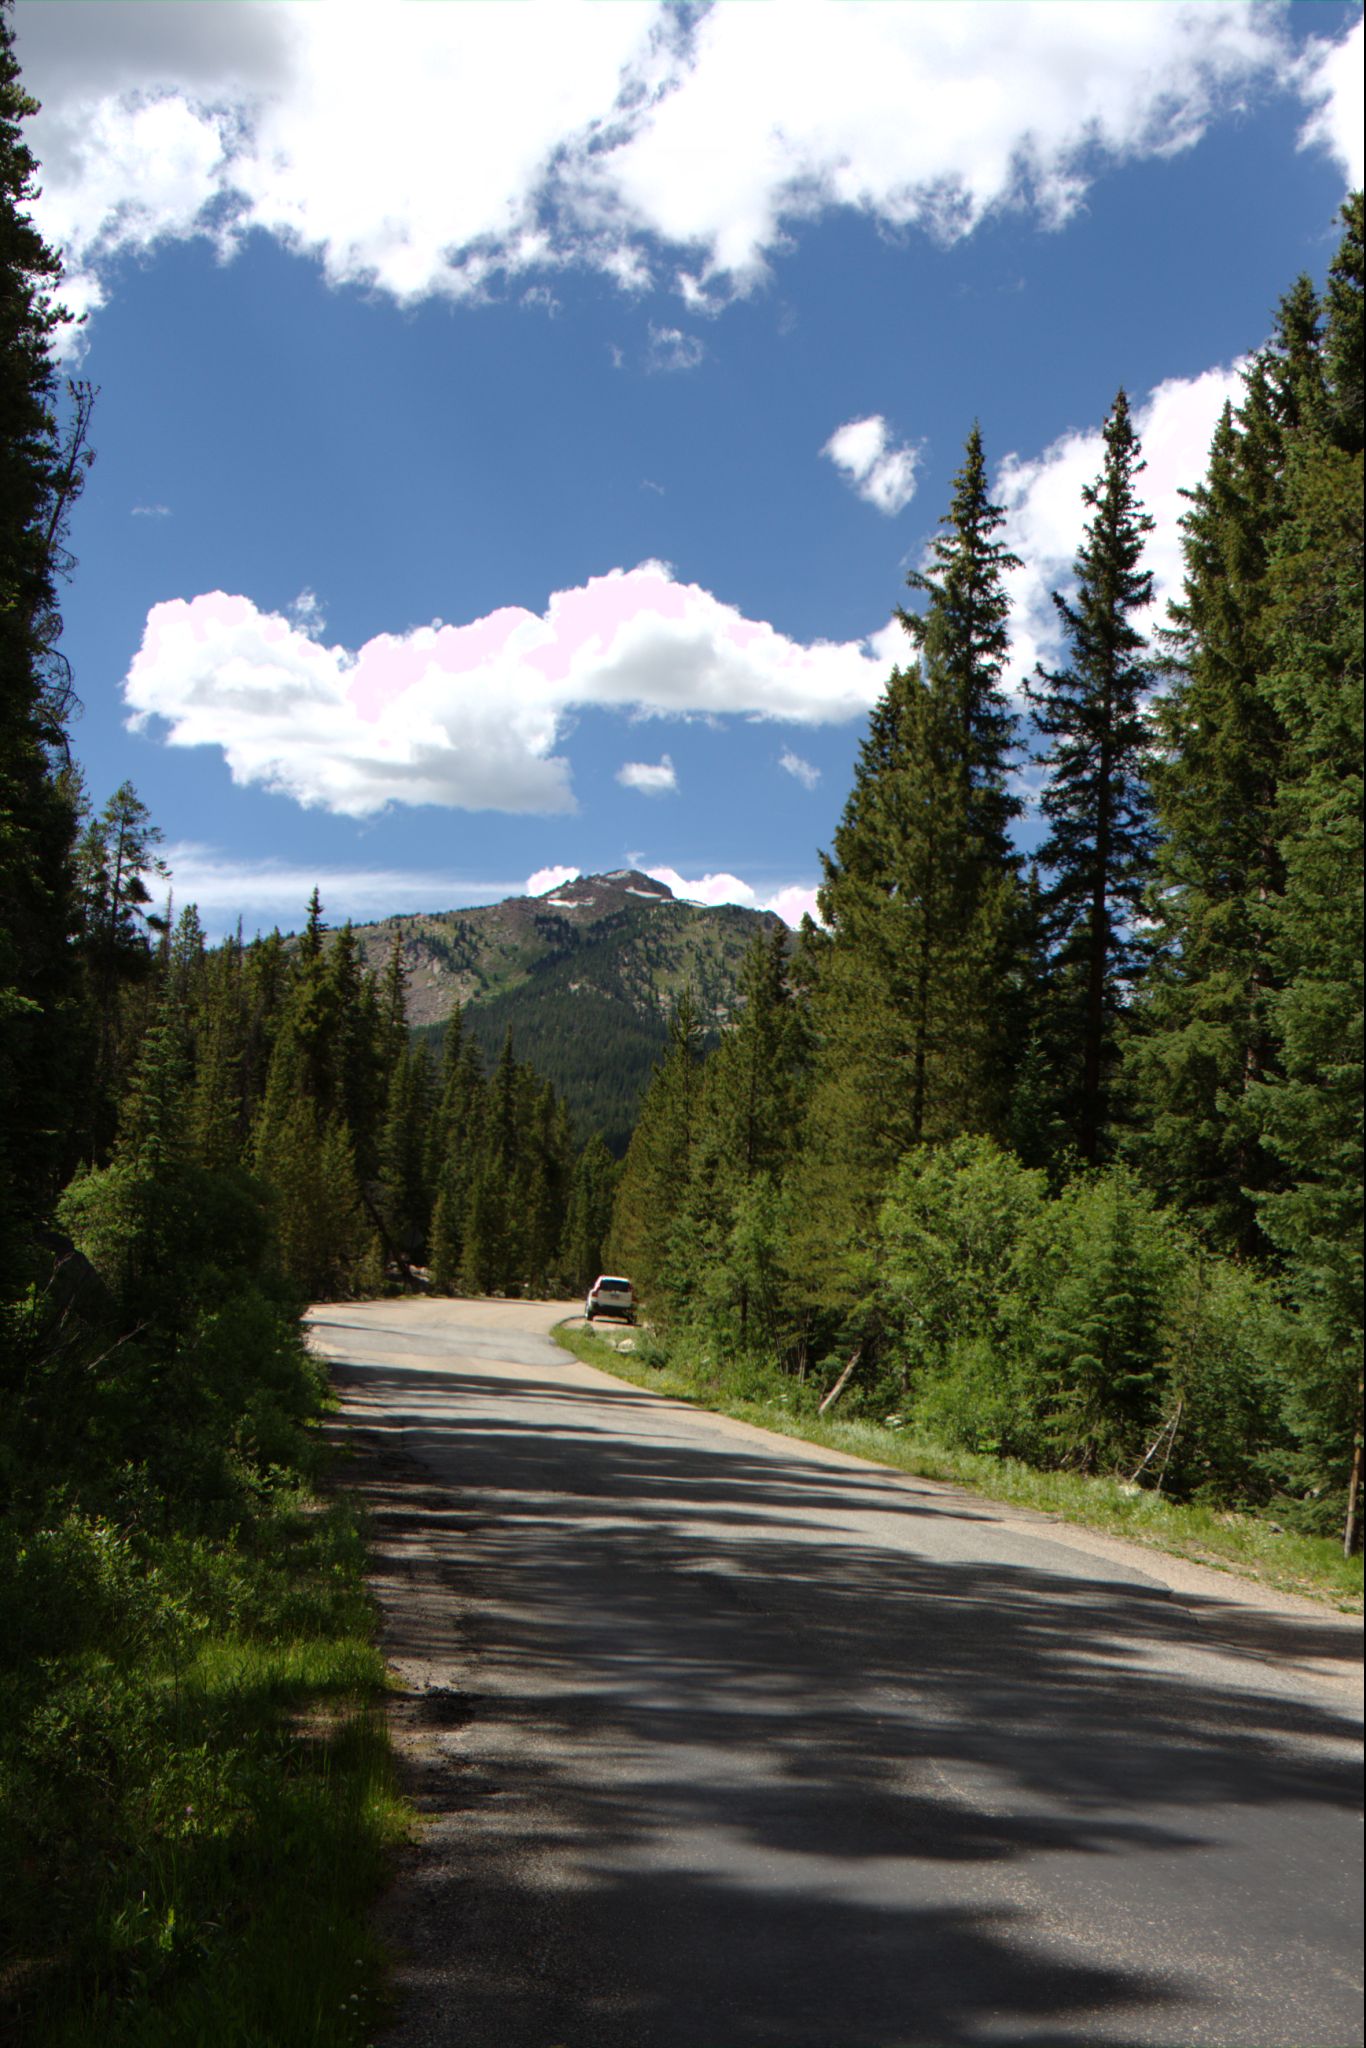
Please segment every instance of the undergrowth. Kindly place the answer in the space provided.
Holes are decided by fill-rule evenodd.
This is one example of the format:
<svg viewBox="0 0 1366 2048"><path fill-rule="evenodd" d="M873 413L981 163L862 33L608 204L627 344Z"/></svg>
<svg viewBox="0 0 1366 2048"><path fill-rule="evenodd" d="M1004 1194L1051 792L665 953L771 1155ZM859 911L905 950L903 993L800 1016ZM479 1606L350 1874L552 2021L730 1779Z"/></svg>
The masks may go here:
<svg viewBox="0 0 1366 2048"><path fill-rule="evenodd" d="M635 1384L809 1442L823 1445L911 1474L967 1487L986 1498L1025 1507L1257 1580L1273 1588L1325 1600L1346 1611L1361 1611L1362 1558L1345 1559L1336 1540L1285 1531L1258 1517L1200 1505L1173 1502L1152 1487L1137 1487L1113 1478L1037 1469L1018 1461L952 1447L899 1423L817 1416L822 1388L798 1382L771 1363L751 1358L725 1359L672 1353L643 1331L628 1351L591 1330L564 1323L554 1333L557 1342L580 1359Z"/></svg>
<svg viewBox="0 0 1366 2048"><path fill-rule="evenodd" d="M363 1582L364 1545L355 1510L285 1487L263 1509L247 1541L164 1538L142 1543L108 1523L78 1516L8 1547L0 1603L10 1651L0 1683L0 1878L5 1942L0 2032L47 2048L339 2048L371 2039L383 2000L383 1960L364 1922L390 1846L404 1830L381 1707L386 1680Z"/></svg>

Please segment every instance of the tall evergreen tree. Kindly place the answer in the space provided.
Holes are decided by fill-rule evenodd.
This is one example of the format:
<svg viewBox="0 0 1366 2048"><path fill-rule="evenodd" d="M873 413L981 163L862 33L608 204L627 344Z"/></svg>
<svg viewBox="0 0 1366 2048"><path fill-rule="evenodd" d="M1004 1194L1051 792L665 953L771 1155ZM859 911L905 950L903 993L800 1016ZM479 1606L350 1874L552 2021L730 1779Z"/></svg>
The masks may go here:
<svg viewBox="0 0 1366 2048"><path fill-rule="evenodd" d="M808 1047L804 1020L787 974L788 935L779 927L766 937L756 937L743 964L739 1013L707 1063L688 1188L680 1207L666 1277L676 1306L703 1316L742 1346L780 1341L776 1320L782 1286L782 1179L797 1143Z"/></svg>
<svg viewBox="0 0 1366 2048"><path fill-rule="evenodd" d="M1285 892L1270 907L1270 952L1277 984L1268 1004L1280 1074L1259 1082L1254 1093L1265 1142L1284 1170L1286 1183L1261 1201L1265 1228L1288 1260L1288 1279L1307 1341L1299 1375L1296 1421L1311 1464L1345 1504L1345 1546L1351 1550L1358 1532L1361 1473L1363 950L1363 438L1361 361L1363 263L1360 193L1344 209L1345 233L1331 273L1324 355L1327 374L1322 403L1290 441L1284 516L1274 538L1268 572L1270 668L1264 684L1286 734L1286 755L1276 801L1277 844L1285 869Z"/></svg>
<svg viewBox="0 0 1366 2048"><path fill-rule="evenodd" d="M690 1184L701 1097L702 1029L692 990L685 988L671 1017L668 1047L656 1068L623 1164L617 1191L607 1257L650 1300L667 1272L674 1228Z"/></svg>
<svg viewBox="0 0 1366 2048"><path fill-rule="evenodd" d="M920 655L915 667L895 669L871 719L819 898L829 937L809 948L817 1051L798 1219L825 1215L845 1291L855 1300L866 1292L861 1263L889 1172L908 1147L965 1130L998 1131L1007 1117L1016 1053L1007 1036L1014 1021L1000 995L1018 967L1021 901L1009 829L1019 805L1008 786L1016 726L1001 684L1008 652L1006 571L1017 564L999 537L1005 514L989 498L980 432L974 427L928 572L907 578L928 600L924 612L900 616Z"/></svg>
<svg viewBox="0 0 1366 2048"><path fill-rule="evenodd" d="M53 300L61 265L31 221L37 169L21 126L38 109L19 81L8 8L0 8L0 1303L9 1299L19 1279L19 1263L34 1220L51 1206L64 1150L72 1065L67 1030L77 999L71 938L76 930L69 856L74 820L71 779L64 773L63 695L46 687L56 623L56 559L63 489L62 445L57 423L51 343L65 316ZM79 485L78 465L66 490Z"/></svg>
<svg viewBox="0 0 1366 2048"><path fill-rule="evenodd" d="M1146 536L1154 524L1137 499L1136 480L1145 465L1122 388L1104 427L1105 461L1099 478L1082 493L1091 514L1075 561L1076 597L1053 596L1069 645L1068 667L1052 673L1040 668L1028 694L1038 726L1051 743L1044 758L1049 778L1041 803L1050 829L1037 857L1048 876L1043 902L1052 930L1057 1016L1072 1075L1066 1106L1081 1156L1093 1163L1105 1145L1117 1020L1139 958L1134 924L1149 881L1154 840L1145 758L1149 743L1143 703L1153 681L1153 663L1135 617L1152 601L1152 576L1141 564Z"/></svg>
<svg viewBox="0 0 1366 2048"><path fill-rule="evenodd" d="M1276 1184L1279 1169L1262 1144L1251 1092L1275 1070L1269 1006L1275 983L1269 943L1271 908L1285 887L1275 813L1285 745L1283 717L1263 682L1269 666L1267 554L1283 513L1287 441L1322 410L1319 299L1305 278L1282 301L1272 342L1249 367L1239 408L1226 407L1214 436L1206 479L1193 491L1183 524L1184 586L1166 634L1170 687L1158 704L1153 783L1159 832L1153 900L1152 964L1125 1058L1131 1129L1126 1143L1152 1184L1198 1218L1215 1243L1250 1254L1265 1250L1257 1198Z"/></svg>
<svg viewBox="0 0 1366 2048"><path fill-rule="evenodd" d="M973 424L948 512L931 547L931 569L909 572L906 583L928 600L922 613L901 610L898 615L919 654L926 681L957 727L957 754L966 785L967 860L987 875L1013 865L1008 830L1022 807L1009 788L1009 773L1018 744L1017 721L1001 685L1009 652L1009 601L1004 582L1005 572L1021 565L999 537L1006 513L990 499L980 427Z"/></svg>

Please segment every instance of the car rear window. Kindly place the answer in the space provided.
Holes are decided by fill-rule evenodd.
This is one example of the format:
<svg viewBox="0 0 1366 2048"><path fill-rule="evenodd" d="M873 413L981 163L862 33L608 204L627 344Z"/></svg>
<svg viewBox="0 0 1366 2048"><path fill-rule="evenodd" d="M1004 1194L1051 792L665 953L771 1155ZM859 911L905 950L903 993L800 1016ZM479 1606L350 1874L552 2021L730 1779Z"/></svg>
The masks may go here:
<svg viewBox="0 0 1366 2048"><path fill-rule="evenodd" d="M632 1282L625 1278L609 1276L602 1276L596 1284L599 1289L606 1288L629 1290Z"/></svg>

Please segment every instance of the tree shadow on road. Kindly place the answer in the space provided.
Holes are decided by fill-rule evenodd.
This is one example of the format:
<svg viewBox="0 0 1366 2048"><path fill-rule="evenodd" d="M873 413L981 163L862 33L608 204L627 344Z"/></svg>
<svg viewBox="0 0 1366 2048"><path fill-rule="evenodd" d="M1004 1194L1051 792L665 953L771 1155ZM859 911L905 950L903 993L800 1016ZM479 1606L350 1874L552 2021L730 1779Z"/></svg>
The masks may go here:
<svg viewBox="0 0 1366 2048"><path fill-rule="evenodd" d="M932 1557L917 1548L917 1518L945 1515L945 1492L725 1436L685 1442L662 1426L659 1403L625 1388L588 1396L545 1378L497 1382L443 1374L441 1410L429 1373L352 1363L339 1374L361 1434L356 1479L371 1508L389 1655L435 1680L402 1703L398 1722L415 1796L433 1823L390 1907L409 1955L401 1973L410 2001L391 2040L511 2048L926 2048L939 2044L1278 2040L1247 1985L1211 2010L1209 1985L1151 1950L1137 1924L1148 1906L1282 1948L1338 1938L1345 1905L1306 1895L1281 1901L1264 1930L1257 1901L1209 1900L1233 1809L1274 1844L1279 1814L1350 1810L1360 1798L1350 1719L1325 1687L1322 1704L1278 1683L1265 1659L1351 1656L1351 1632L1310 1618L1260 1615L1245 1639L1209 1628L1223 1602L1175 1601L1149 1582L1052 1546L1034 1566L1013 1562L983 1503L950 1501L962 1554ZM1295 2040L1353 2039L1346 1995L1328 1985ZM617 1425L639 1403L658 1428L632 1433Z"/></svg>

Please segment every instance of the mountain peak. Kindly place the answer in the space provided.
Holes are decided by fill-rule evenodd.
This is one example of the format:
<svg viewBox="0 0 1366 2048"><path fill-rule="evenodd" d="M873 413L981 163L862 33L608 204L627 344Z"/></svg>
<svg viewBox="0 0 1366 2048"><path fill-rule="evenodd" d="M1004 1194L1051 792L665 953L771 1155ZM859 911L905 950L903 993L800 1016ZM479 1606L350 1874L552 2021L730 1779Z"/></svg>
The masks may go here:
<svg viewBox="0 0 1366 2048"><path fill-rule="evenodd" d="M607 909L626 907L628 903L642 902L671 903L677 899L666 885L635 869L624 869L596 875L581 876L552 888L529 901L553 908L571 911L595 910L600 914Z"/></svg>

